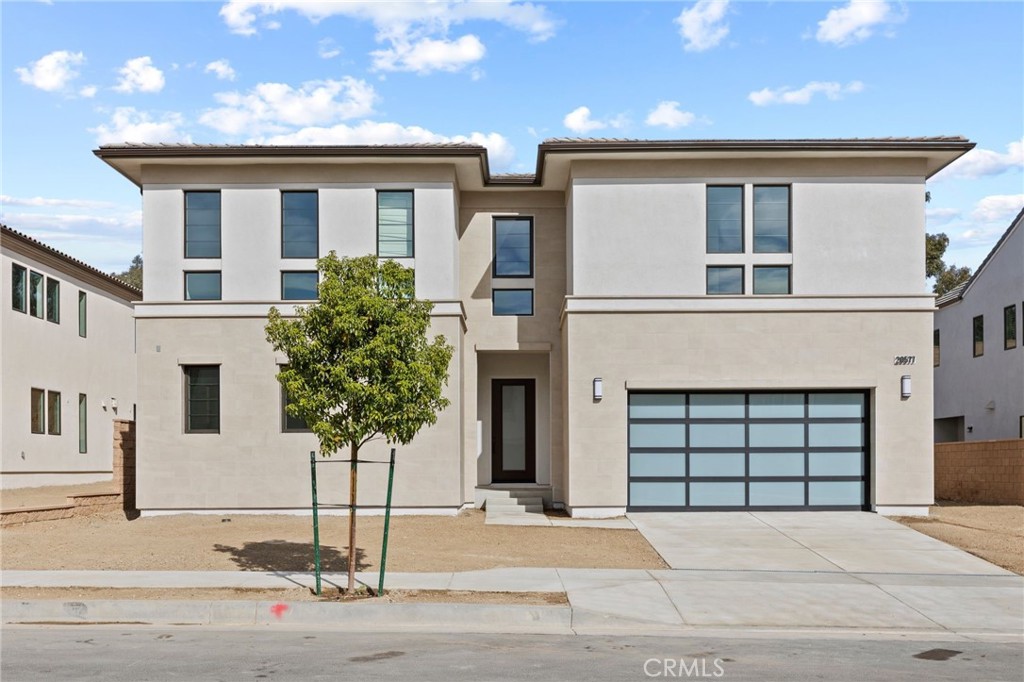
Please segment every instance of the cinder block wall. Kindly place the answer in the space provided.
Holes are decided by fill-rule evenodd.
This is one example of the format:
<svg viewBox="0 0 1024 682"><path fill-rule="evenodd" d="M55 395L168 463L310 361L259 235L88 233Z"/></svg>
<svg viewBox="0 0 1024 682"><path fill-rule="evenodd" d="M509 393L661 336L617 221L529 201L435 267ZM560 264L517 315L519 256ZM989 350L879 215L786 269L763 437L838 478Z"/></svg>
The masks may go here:
<svg viewBox="0 0 1024 682"><path fill-rule="evenodd" d="M935 498L939 499L987 504L1024 504L1024 439L935 443Z"/></svg>

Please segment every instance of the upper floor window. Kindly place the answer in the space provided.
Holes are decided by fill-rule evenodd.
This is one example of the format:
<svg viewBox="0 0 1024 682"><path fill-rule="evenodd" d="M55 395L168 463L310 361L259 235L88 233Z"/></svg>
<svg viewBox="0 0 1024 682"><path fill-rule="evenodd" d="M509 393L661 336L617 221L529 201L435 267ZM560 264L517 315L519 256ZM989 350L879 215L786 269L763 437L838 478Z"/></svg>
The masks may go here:
<svg viewBox="0 0 1024 682"><path fill-rule="evenodd" d="M742 295L744 291L744 268L740 266L709 266L707 270L707 293L722 295Z"/></svg>
<svg viewBox="0 0 1024 682"><path fill-rule="evenodd" d="M183 367L185 382L185 433L218 433L220 421L219 374L220 367L216 365L194 365Z"/></svg>
<svg viewBox="0 0 1024 682"><path fill-rule="evenodd" d="M314 191L283 191L282 196L282 258L316 258L318 254L318 193Z"/></svg>
<svg viewBox="0 0 1024 682"><path fill-rule="evenodd" d="M753 294L758 295L782 295L791 293L791 268L787 266L753 266Z"/></svg>
<svg viewBox="0 0 1024 682"><path fill-rule="evenodd" d="M60 281L47 277L46 280L46 319L51 322L59 324L60 320Z"/></svg>
<svg viewBox="0 0 1024 682"><path fill-rule="evenodd" d="M492 294L492 315L497 316L532 316L534 311L534 293L532 289L493 289Z"/></svg>
<svg viewBox="0 0 1024 682"><path fill-rule="evenodd" d="M29 309L31 315L40 319L44 318L44 276L36 272L30 272L29 281Z"/></svg>
<svg viewBox="0 0 1024 682"><path fill-rule="evenodd" d="M515 218L495 218L493 230L493 277L515 277L528 278L533 276L533 219L528 217L519 217Z"/></svg>
<svg viewBox="0 0 1024 682"><path fill-rule="evenodd" d="M937 367L940 366L941 357L940 330L936 329L933 332L933 367Z"/></svg>
<svg viewBox="0 0 1024 682"><path fill-rule="evenodd" d="M219 258L221 254L221 195L219 191L186 191L185 196L185 258Z"/></svg>
<svg viewBox="0 0 1024 682"><path fill-rule="evenodd" d="M23 313L27 311L27 298L26 294L27 276L27 268L12 263L12 309Z"/></svg>
<svg viewBox="0 0 1024 682"><path fill-rule="evenodd" d="M786 186L753 186L753 251L761 253L788 253L790 249L790 188Z"/></svg>
<svg viewBox="0 0 1024 682"><path fill-rule="evenodd" d="M740 253L744 252L743 233L743 186L708 186L707 191L707 253Z"/></svg>
<svg viewBox="0 0 1024 682"><path fill-rule="evenodd" d="M316 300L318 296L318 271L287 271L281 273L281 300Z"/></svg>
<svg viewBox="0 0 1024 682"><path fill-rule="evenodd" d="M378 256L382 258L410 258L414 256L414 212L413 191L388 191L380 190L377 194L378 246Z"/></svg>
<svg viewBox="0 0 1024 682"><path fill-rule="evenodd" d="M1004 349L1009 350L1017 347L1017 343L1016 304L1005 307L1004 310Z"/></svg>
<svg viewBox="0 0 1024 682"><path fill-rule="evenodd" d="M217 271L201 271L199 272L184 272L185 300L221 300L221 273Z"/></svg>
<svg viewBox="0 0 1024 682"><path fill-rule="evenodd" d="M79 336L83 338L87 337L87 294L83 291L79 291L78 300L78 310Z"/></svg>
<svg viewBox="0 0 1024 682"><path fill-rule="evenodd" d="M978 357L984 355L984 316L977 316L973 318L973 356Z"/></svg>

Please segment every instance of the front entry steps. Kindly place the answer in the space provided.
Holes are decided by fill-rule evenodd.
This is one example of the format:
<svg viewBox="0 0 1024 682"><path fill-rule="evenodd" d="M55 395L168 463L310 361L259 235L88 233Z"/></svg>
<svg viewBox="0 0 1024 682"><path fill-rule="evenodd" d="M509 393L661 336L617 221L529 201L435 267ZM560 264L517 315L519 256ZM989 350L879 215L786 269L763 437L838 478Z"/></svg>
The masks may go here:
<svg viewBox="0 0 1024 682"><path fill-rule="evenodd" d="M476 501L478 508L482 506L486 513L485 523L493 525L551 525L544 513L545 499L551 495L551 486L523 485L524 486L491 486L476 489Z"/></svg>

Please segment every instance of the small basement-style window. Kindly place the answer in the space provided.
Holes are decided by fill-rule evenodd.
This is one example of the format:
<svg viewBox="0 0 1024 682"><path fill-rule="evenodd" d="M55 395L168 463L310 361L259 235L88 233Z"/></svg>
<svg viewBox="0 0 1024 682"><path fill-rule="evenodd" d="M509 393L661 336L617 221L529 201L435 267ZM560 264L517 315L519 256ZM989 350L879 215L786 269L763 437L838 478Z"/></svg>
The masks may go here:
<svg viewBox="0 0 1024 682"><path fill-rule="evenodd" d="M26 294L27 278L27 268L12 263L12 285L11 289L12 295L12 309L23 313L27 312L27 298Z"/></svg>
<svg viewBox="0 0 1024 682"><path fill-rule="evenodd" d="M783 295L791 293L791 270L789 266L753 266L753 294L758 295Z"/></svg>

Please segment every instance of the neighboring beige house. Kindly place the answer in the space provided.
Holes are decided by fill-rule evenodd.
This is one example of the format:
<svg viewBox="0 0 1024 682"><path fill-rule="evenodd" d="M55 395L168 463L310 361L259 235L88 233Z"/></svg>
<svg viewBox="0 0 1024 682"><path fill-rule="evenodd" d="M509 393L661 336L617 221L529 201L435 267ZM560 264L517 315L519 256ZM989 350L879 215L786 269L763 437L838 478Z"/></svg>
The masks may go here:
<svg viewBox="0 0 1024 682"><path fill-rule="evenodd" d="M935 397L935 442L1024 438L1024 290L1024 209L1012 222L971 278L964 284L937 299L933 333Z"/></svg>
<svg viewBox="0 0 1024 682"><path fill-rule="evenodd" d="M146 300L136 306L139 373L138 508L149 514L188 510L296 510L309 506L308 453L317 447L313 436L285 418L275 372L285 358L274 354L263 333L268 308L315 297L315 258L332 250L343 256L375 253L415 267L418 296L434 301L433 328L455 346L446 393L452 404L411 445L399 449L394 502L405 510L444 513L484 501L492 489L525 488L577 516L613 516L628 510L869 509L885 513L922 513L932 501L932 375L927 363L935 297L924 293L924 183L974 145L961 137L901 139L718 141L549 140L540 145L534 175L491 175L485 148L466 144L336 147L112 145L94 153L143 190ZM360 505L384 504L386 466L361 469ZM321 472L321 501L340 502L348 496L344 467L327 467ZM376 442L366 458L383 458L388 446Z"/></svg>
<svg viewBox="0 0 1024 682"><path fill-rule="evenodd" d="M2 359L2 410L0 414L0 440L3 446L0 473L3 488L85 483L112 479L113 419L133 419L136 399L136 366L132 302L141 298L141 292L122 282L6 226L0 225L3 303L0 318L0 352Z"/></svg>

